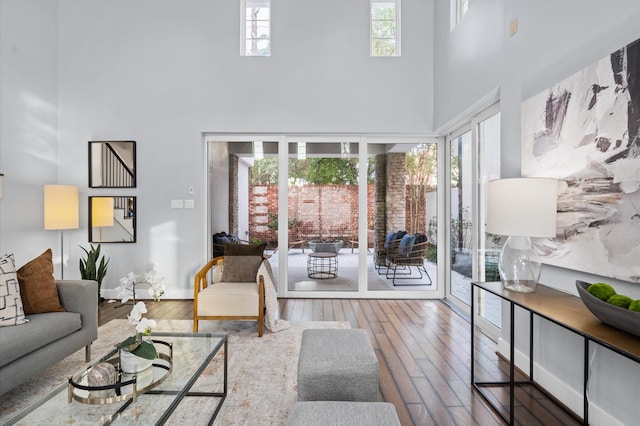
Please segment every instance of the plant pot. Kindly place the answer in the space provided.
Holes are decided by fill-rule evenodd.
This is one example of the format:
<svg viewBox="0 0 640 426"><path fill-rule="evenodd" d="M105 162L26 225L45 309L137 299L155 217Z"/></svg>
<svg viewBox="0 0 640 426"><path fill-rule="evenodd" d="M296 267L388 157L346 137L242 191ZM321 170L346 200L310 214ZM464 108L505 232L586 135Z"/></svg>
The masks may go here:
<svg viewBox="0 0 640 426"><path fill-rule="evenodd" d="M120 367L123 373L138 373L146 370L152 367L153 359L148 359L140 357L130 352L125 350L120 350Z"/></svg>

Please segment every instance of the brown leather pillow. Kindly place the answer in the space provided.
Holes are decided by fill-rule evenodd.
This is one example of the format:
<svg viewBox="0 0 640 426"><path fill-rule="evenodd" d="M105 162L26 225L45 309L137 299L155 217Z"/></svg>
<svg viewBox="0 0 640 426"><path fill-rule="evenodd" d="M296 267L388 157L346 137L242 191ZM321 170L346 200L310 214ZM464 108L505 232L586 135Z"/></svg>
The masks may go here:
<svg viewBox="0 0 640 426"><path fill-rule="evenodd" d="M62 312L66 311L60 302L57 289L53 275L52 251L49 249L43 253L18 269L17 273L23 305L25 315L52 312Z"/></svg>
<svg viewBox="0 0 640 426"><path fill-rule="evenodd" d="M255 282L258 270L263 260L263 255L266 244L255 245L251 244L230 244L224 244L224 257L222 277L222 282Z"/></svg>

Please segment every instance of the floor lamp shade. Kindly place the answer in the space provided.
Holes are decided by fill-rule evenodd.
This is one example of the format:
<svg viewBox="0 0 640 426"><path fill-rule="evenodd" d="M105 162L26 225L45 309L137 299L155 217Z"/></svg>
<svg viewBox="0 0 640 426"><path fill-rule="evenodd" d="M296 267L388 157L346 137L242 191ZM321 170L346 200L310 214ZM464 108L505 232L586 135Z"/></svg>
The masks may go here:
<svg viewBox="0 0 640 426"><path fill-rule="evenodd" d="M530 237L556 237L557 187L557 180L548 178L515 178L490 181L488 185L487 220L486 232L493 234L509 236L502 249L498 266L504 287L509 290L528 293L535 291L540 275L541 269L540 263L532 260L534 253Z"/></svg>
<svg viewBox="0 0 640 426"><path fill-rule="evenodd" d="M44 185L44 230L60 230L60 241L61 249L60 253L61 265L61 279L64 279L64 243L63 230L79 228L79 213L78 190L76 186L60 185Z"/></svg>
<svg viewBox="0 0 640 426"><path fill-rule="evenodd" d="M44 228L47 230L54 230L75 229L79 228L79 217L78 190L76 186L60 185L44 185Z"/></svg>

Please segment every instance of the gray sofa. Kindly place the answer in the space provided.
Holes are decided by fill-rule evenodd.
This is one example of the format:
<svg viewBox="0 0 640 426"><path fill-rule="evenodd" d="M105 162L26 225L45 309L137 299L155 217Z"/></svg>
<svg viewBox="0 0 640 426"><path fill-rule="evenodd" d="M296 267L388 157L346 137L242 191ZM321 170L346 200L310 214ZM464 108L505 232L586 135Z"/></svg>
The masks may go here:
<svg viewBox="0 0 640 426"><path fill-rule="evenodd" d="M84 280L65 280L56 282L61 305L68 311L27 315L29 322L21 325L0 327L0 395L21 384L31 377L62 359L85 347L85 355L87 362L90 358L90 345L97 338L98 318L98 287L96 281Z"/></svg>

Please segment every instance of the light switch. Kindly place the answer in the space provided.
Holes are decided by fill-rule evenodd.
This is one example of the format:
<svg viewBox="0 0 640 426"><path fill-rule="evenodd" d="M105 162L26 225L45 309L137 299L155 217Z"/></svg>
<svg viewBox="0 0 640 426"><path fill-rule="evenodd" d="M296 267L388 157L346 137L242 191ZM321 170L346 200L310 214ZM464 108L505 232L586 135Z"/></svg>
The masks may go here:
<svg viewBox="0 0 640 426"><path fill-rule="evenodd" d="M193 199L187 199L185 200L184 201L184 208L191 209L193 209L195 204Z"/></svg>
<svg viewBox="0 0 640 426"><path fill-rule="evenodd" d="M174 209L182 209L184 206L183 200L171 200L171 208Z"/></svg>

